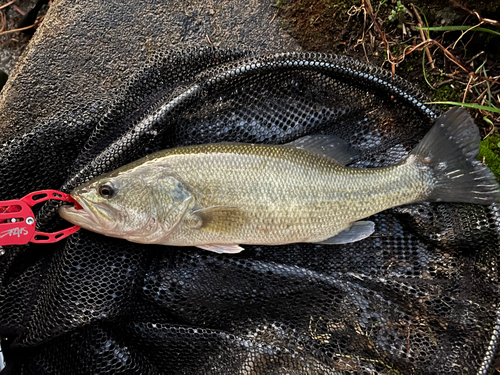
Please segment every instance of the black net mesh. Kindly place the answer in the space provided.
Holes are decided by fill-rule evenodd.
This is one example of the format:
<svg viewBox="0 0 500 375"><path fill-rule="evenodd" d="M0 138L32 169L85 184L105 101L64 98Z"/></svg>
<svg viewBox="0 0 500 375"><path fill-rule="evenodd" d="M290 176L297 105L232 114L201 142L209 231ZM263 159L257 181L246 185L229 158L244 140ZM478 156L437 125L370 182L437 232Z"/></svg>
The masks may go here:
<svg viewBox="0 0 500 375"><path fill-rule="evenodd" d="M247 246L239 255L219 255L198 249L141 245L82 231L55 245L7 246L0 260L0 332L8 372L25 374L44 373L205 373L280 374L383 373L405 374L486 373L494 371L500 326L498 253L500 220L497 206L435 203L399 207L375 215L376 233L366 240L346 245L295 244L275 247ZM73 108L48 121L0 129L2 146L0 150L0 199L11 199L41 188L58 188L67 192L81 183L152 152L173 146L223 141L282 144L308 134L335 134L352 144L361 154L352 166L368 168L393 164L403 159L429 129L440 110L424 103L428 100L411 85L384 70L343 57L315 54L256 55L224 50L196 50L184 52L157 53L146 67L113 94L114 103L95 103L95 108ZM46 204L37 212L39 230L54 230L65 224L58 217L55 204ZM96 123L88 113L109 106L106 116Z"/></svg>

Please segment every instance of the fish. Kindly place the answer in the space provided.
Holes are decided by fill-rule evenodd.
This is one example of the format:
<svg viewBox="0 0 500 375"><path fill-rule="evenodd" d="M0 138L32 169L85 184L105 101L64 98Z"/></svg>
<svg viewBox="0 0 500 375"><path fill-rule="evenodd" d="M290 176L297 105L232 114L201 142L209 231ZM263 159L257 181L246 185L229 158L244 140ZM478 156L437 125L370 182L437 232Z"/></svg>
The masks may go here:
<svg viewBox="0 0 500 375"><path fill-rule="evenodd" d="M465 109L456 107L438 117L431 129L403 161L398 164L379 168L358 168L346 166L357 157L357 151L341 138L327 135L309 135L284 145L251 144L226 142L178 147L157 152L98 177L75 188L70 194L83 209L65 204L58 209L63 219L90 231L139 243L178 246L193 246L213 252L234 254L244 250L240 245L280 245L292 243L343 244L359 241L371 236L375 230L374 222L366 219L375 214L393 207L418 202L461 202L475 204L489 204L500 200L499 186L489 168L476 159L479 151L479 130Z"/></svg>

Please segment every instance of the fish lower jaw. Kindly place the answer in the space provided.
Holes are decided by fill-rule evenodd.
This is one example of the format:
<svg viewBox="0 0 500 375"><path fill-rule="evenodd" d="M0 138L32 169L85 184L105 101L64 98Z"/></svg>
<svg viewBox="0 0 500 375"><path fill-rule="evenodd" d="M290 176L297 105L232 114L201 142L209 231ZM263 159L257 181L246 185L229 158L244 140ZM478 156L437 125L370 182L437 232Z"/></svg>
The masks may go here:
<svg viewBox="0 0 500 375"><path fill-rule="evenodd" d="M82 209L76 209L72 206L61 206L58 211L59 215L65 220L69 222L82 228L90 230L96 232L101 233L103 232L101 227L89 213Z"/></svg>

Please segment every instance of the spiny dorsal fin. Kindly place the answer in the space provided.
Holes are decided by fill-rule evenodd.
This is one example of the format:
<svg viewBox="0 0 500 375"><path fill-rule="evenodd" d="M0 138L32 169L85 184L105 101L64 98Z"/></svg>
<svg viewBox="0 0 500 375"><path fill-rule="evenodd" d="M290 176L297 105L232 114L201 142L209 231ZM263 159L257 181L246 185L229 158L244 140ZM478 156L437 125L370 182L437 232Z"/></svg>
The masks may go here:
<svg viewBox="0 0 500 375"><path fill-rule="evenodd" d="M229 206L214 206L195 210L188 214L186 218L191 228L216 232L223 233L231 232L245 224L246 220L246 216L245 211L237 207Z"/></svg>
<svg viewBox="0 0 500 375"><path fill-rule="evenodd" d="M317 154L327 157L342 165L346 165L353 161L358 155L356 151L347 143L338 137L331 135L308 135L286 144L283 146L302 149Z"/></svg>

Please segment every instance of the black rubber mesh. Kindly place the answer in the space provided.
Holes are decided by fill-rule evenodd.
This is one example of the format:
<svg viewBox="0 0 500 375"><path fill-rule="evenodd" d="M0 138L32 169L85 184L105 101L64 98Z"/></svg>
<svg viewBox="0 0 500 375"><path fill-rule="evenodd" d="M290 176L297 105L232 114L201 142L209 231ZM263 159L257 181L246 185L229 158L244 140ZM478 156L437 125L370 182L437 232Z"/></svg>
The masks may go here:
<svg viewBox="0 0 500 375"><path fill-rule="evenodd" d="M0 262L0 332L8 372L25 374L42 373L199 373L284 374L383 373L406 374L486 373L494 371L500 326L498 257L500 219L497 206L435 203L399 207L375 215L376 233L366 240L346 245L295 244L275 247L249 246L239 255L219 255L198 249L140 245L81 230L66 240L52 245L5 246ZM354 146L362 156L351 165L366 168L393 164L403 159L429 129L440 110L424 103L428 100L408 83L382 69L343 57L314 54L255 55L232 51L196 50L184 52L157 53L143 70L113 94L114 102L95 103L94 111L107 106L107 114L98 124L92 119L92 108L76 108L44 122L2 131L0 199L12 199L41 188L57 188L68 191L84 181L155 151L172 146L223 141L234 141L282 144L307 134L336 134ZM57 204L45 204L37 214L39 229L52 230L64 225L56 214Z"/></svg>

